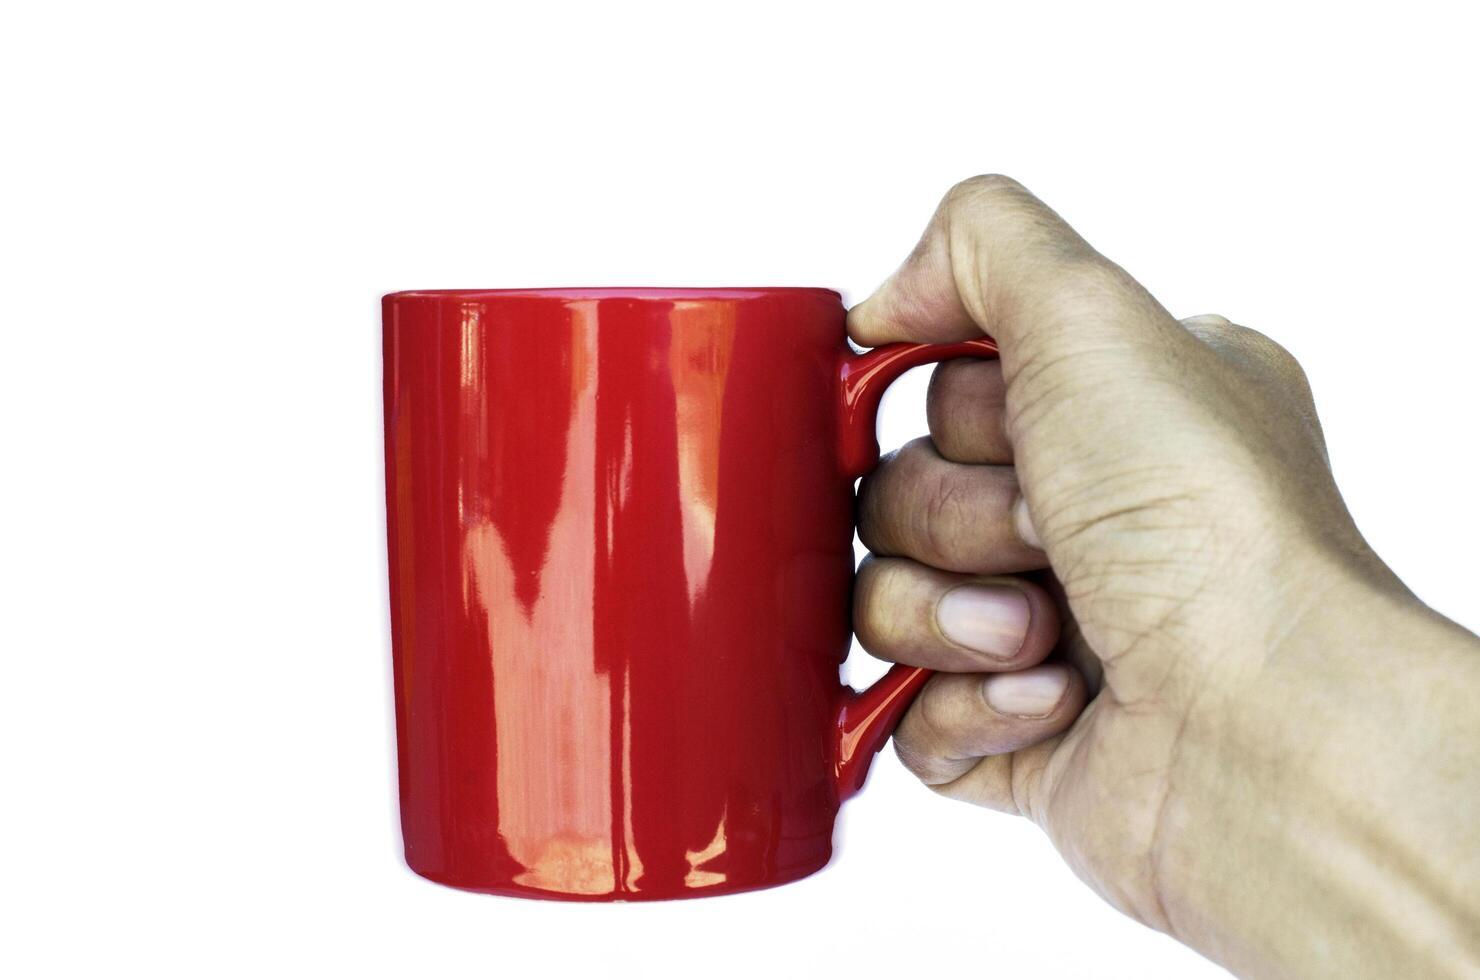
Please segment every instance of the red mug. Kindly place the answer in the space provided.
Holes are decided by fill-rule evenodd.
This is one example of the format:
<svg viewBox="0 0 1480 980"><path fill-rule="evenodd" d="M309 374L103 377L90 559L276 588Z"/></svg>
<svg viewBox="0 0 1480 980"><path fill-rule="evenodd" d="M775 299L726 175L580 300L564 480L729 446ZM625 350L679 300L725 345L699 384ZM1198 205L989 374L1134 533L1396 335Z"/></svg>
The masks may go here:
<svg viewBox="0 0 1480 980"><path fill-rule="evenodd" d="M875 414L883 389L908 367L949 358L995 356L990 339L943 345L898 344L858 354L847 345L841 296L820 288L416 291L384 297L384 376L389 558L401 818L406 860L416 873L443 884L494 894L580 900L644 900L722 894L782 884L816 872L830 860L836 809L853 792L929 672L898 665L861 695L838 680L850 637L854 480L876 464Z"/></svg>

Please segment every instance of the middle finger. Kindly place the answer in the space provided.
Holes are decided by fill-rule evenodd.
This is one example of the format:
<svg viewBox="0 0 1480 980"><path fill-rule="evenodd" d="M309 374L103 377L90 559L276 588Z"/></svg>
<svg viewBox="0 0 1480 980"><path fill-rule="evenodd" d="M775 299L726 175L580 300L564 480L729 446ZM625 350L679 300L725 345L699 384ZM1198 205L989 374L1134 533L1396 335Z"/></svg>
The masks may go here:
<svg viewBox="0 0 1480 980"><path fill-rule="evenodd" d="M942 570L988 575L1029 571L1048 567L1045 554L1022 539L1012 514L1019 490L1013 466L966 465L943 459L929 438L916 439L888 457L863 481L859 494L859 537L876 554L907 557Z"/></svg>

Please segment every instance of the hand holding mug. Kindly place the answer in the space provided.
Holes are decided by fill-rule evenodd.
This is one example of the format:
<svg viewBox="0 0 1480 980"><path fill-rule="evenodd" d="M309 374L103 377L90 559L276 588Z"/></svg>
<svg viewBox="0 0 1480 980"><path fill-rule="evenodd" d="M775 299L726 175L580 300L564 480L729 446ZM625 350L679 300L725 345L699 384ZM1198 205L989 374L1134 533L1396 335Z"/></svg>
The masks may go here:
<svg viewBox="0 0 1480 980"><path fill-rule="evenodd" d="M1307 383L1295 359L1264 336L1215 316L1176 321L1146 291L1013 180L986 176L954 187L902 269L848 316L857 343L948 342L989 334L1000 344L1000 362L951 362L938 367L929 395L930 434L887 458L861 488L860 536L875 554L859 573L854 626L867 649L889 660L936 669L895 733L899 757L937 793L1030 817L1046 830L1076 872L1121 910L1250 975L1395 976L1436 975L1480 954L1480 711L1480 644L1415 599L1363 541L1335 488Z"/></svg>

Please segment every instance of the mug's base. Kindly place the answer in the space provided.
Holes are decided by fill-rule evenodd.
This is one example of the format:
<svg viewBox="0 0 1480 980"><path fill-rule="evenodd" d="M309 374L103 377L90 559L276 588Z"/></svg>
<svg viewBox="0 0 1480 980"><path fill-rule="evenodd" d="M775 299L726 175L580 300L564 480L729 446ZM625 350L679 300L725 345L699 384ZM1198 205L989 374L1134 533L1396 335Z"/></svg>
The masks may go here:
<svg viewBox="0 0 1480 980"><path fill-rule="evenodd" d="M641 902L713 897L762 890L794 882L820 871L831 862L830 849L817 860L790 868L776 870L763 879L744 881L723 880L655 886L641 886L608 890L562 890L510 882L491 883L472 881L455 876L421 869L408 865L417 875L435 883L465 891L516 898L574 902Z"/></svg>

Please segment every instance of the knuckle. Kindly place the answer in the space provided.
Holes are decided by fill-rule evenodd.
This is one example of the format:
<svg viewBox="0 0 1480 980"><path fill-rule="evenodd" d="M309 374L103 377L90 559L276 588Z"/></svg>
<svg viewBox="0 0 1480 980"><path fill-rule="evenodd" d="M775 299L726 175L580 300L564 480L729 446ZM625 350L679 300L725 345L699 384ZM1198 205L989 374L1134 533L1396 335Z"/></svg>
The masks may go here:
<svg viewBox="0 0 1480 980"><path fill-rule="evenodd" d="M930 412L927 416L930 430L938 452L947 458L958 459L971 455L976 448L973 440L958 419L945 412Z"/></svg>
<svg viewBox="0 0 1480 980"><path fill-rule="evenodd" d="M1250 351L1283 350L1272 339L1256 330L1236 323L1226 317L1216 314L1200 314L1184 318L1178 322L1196 336L1213 344Z"/></svg>
<svg viewBox="0 0 1480 980"><path fill-rule="evenodd" d="M961 397L957 386L951 375L938 369L932 377L926 398L926 422L937 453L950 458L951 438L950 431L959 415Z"/></svg>
<svg viewBox="0 0 1480 980"><path fill-rule="evenodd" d="M921 515L921 544L928 552L928 557L937 559L949 556L958 550L958 543L962 533L968 526L972 495L961 479L946 475L936 480L926 500Z"/></svg>
<svg viewBox="0 0 1480 980"><path fill-rule="evenodd" d="M1259 352L1260 356L1270 365L1303 377L1303 370L1294 355L1285 347L1265 334L1247 327L1235 327L1239 334L1251 348Z"/></svg>
<svg viewBox="0 0 1480 980"><path fill-rule="evenodd" d="M857 532L862 543L872 552L878 553L887 551L879 534L877 494L871 481L875 478L871 475L862 481L859 488L856 504L856 514Z"/></svg>
<svg viewBox="0 0 1480 980"><path fill-rule="evenodd" d="M947 689L939 685L930 685L920 695L918 708L922 726L932 737L932 742L938 745L952 732L961 728L959 706L954 698L947 696Z"/></svg>
<svg viewBox="0 0 1480 980"><path fill-rule="evenodd" d="M1252 328L1225 321L1223 329L1224 336L1229 340L1246 349L1270 356L1275 353L1286 354L1283 348L1268 336Z"/></svg>
<svg viewBox="0 0 1480 980"><path fill-rule="evenodd" d="M882 650L890 648L897 638L899 630L898 618L894 613L897 604L891 597L898 589L898 568L896 563L870 556L860 566L855 587L854 612L854 628L860 643L868 650Z"/></svg>
<svg viewBox="0 0 1480 980"><path fill-rule="evenodd" d="M898 466L900 451L896 450L883 456L872 472L864 477L859 486L857 506L857 520L860 539L871 551L887 553L893 550L892 523L889 519L890 486L893 472Z"/></svg>
<svg viewBox="0 0 1480 980"><path fill-rule="evenodd" d="M903 766L917 779L928 784L932 781L931 777L935 767L932 763L932 757L920 747L908 726L902 724L893 737L893 743L896 754Z"/></svg>
<svg viewBox="0 0 1480 980"><path fill-rule="evenodd" d="M1237 324L1221 317L1199 317L1194 319L1207 326L1193 326L1193 332L1208 343L1242 355L1243 359L1272 374L1283 384L1308 388L1305 372L1297 359L1289 350L1267 335L1255 329ZM1208 323L1214 320L1221 321L1220 325L1212 326Z"/></svg>
<svg viewBox="0 0 1480 980"><path fill-rule="evenodd" d="M1024 186L1012 178L999 174L984 174L967 178L954 185L947 193L942 202L941 210L948 214L969 214L975 217L985 214L995 222L1023 217L1031 213L1037 201Z"/></svg>
<svg viewBox="0 0 1480 980"><path fill-rule="evenodd" d="M892 460L898 467L907 472L913 477L932 461L934 454L933 447L928 437L921 436L907 442L892 454Z"/></svg>
<svg viewBox="0 0 1480 980"><path fill-rule="evenodd" d="M1027 191L1022 184L1010 177L995 172L970 176L954 184L947 193L947 200L970 200L988 196L1004 194L1021 195Z"/></svg>
<svg viewBox="0 0 1480 980"><path fill-rule="evenodd" d="M1180 322L1183 327L1200 339L1207 340L1213 339L1221 336L1233 329L1235 325L1228 318L1215 314L1201 314L1184 318Z"/></svg>
<svg viewBox="0 0 1480 980"><path fill-rule="evenodd" d="M950 779L947 770L951 755L949 748L951 734L959 724L951 716L951 706L938 690L927 685L903 719L894 736L895 749L902 763L915 777L928 784L936 784Z"/></svg>
<svg viewBox="0 0 1480 980"><path fill-rule="evenodd" d="M1010 799L1014 809L1020 814L1041 822L1043 814L1042 789L1046 783L1047 762L1043 760L1028 760L1025 754L1014 753L1008 757L1007 785Z"/></svg>
<svg viewBox="0 0 1480 980"><path fill-rule="evenodd" d="M877 561L871 554L860 565L855 576L852 615L854 631L859 641L865 648L869 648L876 637L876 625L878 614L877 578L878 574Z"/></svg>
<svg viewBox="0 0 1480 980"><path fill-rule="evenodd" d="M936 431L950 421L954 412L954 404L957 399L951 386L952 382L938 371L932 378L926 397L926 413L927 423L938 450L942 447Z"/></svg>

